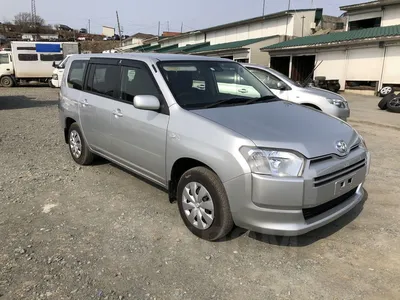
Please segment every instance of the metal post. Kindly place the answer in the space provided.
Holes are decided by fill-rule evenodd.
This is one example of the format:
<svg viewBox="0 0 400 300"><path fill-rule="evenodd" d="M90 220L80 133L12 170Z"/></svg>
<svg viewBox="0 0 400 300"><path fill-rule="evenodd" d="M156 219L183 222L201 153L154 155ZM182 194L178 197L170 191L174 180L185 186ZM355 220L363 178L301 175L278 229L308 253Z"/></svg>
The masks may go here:
<svg viewBox="0 0 400 300"><path fill-rule="evenodd" d="M90 35L91 29L91 22L89 18L88 23L88 32Z"/></svg>
<svg viewBox="0 0 400 300"><path fill-rule="evenodd" d="M266 0L263 0L263 14L261 15L265 16L265 4Z"/></svg>
<svg viewBox="0 0 400 300"><path fill-rule="evenodd" d="M288 24L289 22L289 12L291 4L291 0L288 0L288 8L286 13L287 15L286 23L285 38L285 42L287 39Z"/></svg>
<svg viewBox="0 0 400 300"><path fill-rule="evenodd" d="M304 37L304 22L305 16L302 16L302 37Z"/></svg>
<svg viewBox="0 0 400 300"><path fill-rule="evenodd" d="M123 46L122 42L121 31L120 23L118 13L118 11L116 11L117 22L118 26L120 40L120 44L121 48Z"/></svg>
<svg viewBox="0 0 400 300"><path fill-rule="evenodd" d="M158 35L157 35L159 39L160 33L160 20L158 23Z"/></svg>

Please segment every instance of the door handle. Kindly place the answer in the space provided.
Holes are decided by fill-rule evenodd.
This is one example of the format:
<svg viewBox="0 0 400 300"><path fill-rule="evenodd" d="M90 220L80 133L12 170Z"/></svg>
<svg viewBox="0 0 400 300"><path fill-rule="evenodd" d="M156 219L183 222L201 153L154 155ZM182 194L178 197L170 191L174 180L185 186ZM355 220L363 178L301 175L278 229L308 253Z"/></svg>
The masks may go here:
<svg viewBox="0 0 400 300"><path fill-rule="evenodd" d="M247 89L242 88L242 89L237 90L241 93L247 93Z"/></svg>
<svg viewBox="0 0 400 300"><path fill-rule="evenodd" d="M8 68L5 70L10 71L10 69Z"/></svg>
<svg viewBox="0 0 400 300"><path fill-rule="evenodd" d="M82 102L82 106L85 107L89 107L92 106L88 103L87 99L84 99Z"/></svg>
<svg viewBox="0 0 400 300"><path fill-rule="evenodd" d="M120 109L117 109L113 111L113 115L118 118L119 117L123 117L123 115Z"/></svg>

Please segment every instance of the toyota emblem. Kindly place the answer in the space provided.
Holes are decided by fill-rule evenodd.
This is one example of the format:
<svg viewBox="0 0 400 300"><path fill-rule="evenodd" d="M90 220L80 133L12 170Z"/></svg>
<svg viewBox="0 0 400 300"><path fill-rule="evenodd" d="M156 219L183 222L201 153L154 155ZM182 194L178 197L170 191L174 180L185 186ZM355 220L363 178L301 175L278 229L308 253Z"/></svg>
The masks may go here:
<svg viewBox="0 0 400 300"><path fill-rule="evenodd" d="M347 153L348 147L346 143L342 140L336 142L336 148L338 152L343 154Z"/></svg>

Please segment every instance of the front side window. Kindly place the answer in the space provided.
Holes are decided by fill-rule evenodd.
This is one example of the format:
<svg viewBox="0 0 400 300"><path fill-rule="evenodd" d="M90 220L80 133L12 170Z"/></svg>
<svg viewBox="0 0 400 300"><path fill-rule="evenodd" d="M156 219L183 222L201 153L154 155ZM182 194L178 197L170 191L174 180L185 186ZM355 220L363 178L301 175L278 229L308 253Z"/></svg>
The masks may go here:
<svg viewBox="0 0 400 300"><path fill-rule="evenodd" d="M111 65L93 64L90 69L89 76L87 84L87 90L98 94L110 97L117 97L119 87L120 71L120 67L115 65Z"/></svg>
<svg viewBox="0 0 400 300"><path fill-rule="evenodd" d="M0 54L0 64L8 64L9 62L9 55L7 54Z"/></svg>
<svg viewBox="0 0 400 300"><path fill-rule="evenodd" d="M121 99L128 102L133 103L133 98L138 95L151 95L155 96L160 99L161 93L153 80L152 76L146 68L132 67L122 66L121 91Z"/></svg>
<svg viewBox="0 0 400 300"><path fill-rule="evenodd" d="M162 74L175 98L179 105L186 108L207 108L219 103L228 103L236 105L247 103L251 100L267 97L274 97L273 93L249 71L238 63L232 62L210 61L181 61L159 62L158 64Z"/></svg>
<svg viewBox="0 0 400 300"><path fill-rule="evenodd" d="M19 61L38 61L38 55L36 54L18 54L18 57Z"/></svg>
<svg viewBox="0 0 400 300"><path fill-rule="evenodd" d="M68 76L67 81L68 86L75 89L82 90L85 71L88 62L85 60L73 60L70 67Z"/></svg>

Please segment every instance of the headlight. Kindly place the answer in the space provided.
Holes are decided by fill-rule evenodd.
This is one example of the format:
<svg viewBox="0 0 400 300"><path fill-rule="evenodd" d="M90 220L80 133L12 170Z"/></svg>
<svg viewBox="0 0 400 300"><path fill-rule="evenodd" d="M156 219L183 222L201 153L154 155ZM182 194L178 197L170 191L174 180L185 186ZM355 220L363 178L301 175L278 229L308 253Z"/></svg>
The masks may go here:
<svg viewBox="0 0 400 300"><path fill-rule="evenodd" d="M346 108L347 101L346 101L342 99L331 99L327 98L327 99L331 104L336 106L340 108Z"/></svg>
<svg viewBox="0 0 400 300"><path fill-rule="evenodd" d="M269 175L279 177L285 177L289 176L294 177L300 177L303 172L304 162L304 158L300 156L290 152L275 150L271 150L248 147L243 147L239 150L248 163L252 172L258 174Z"/></svg>

